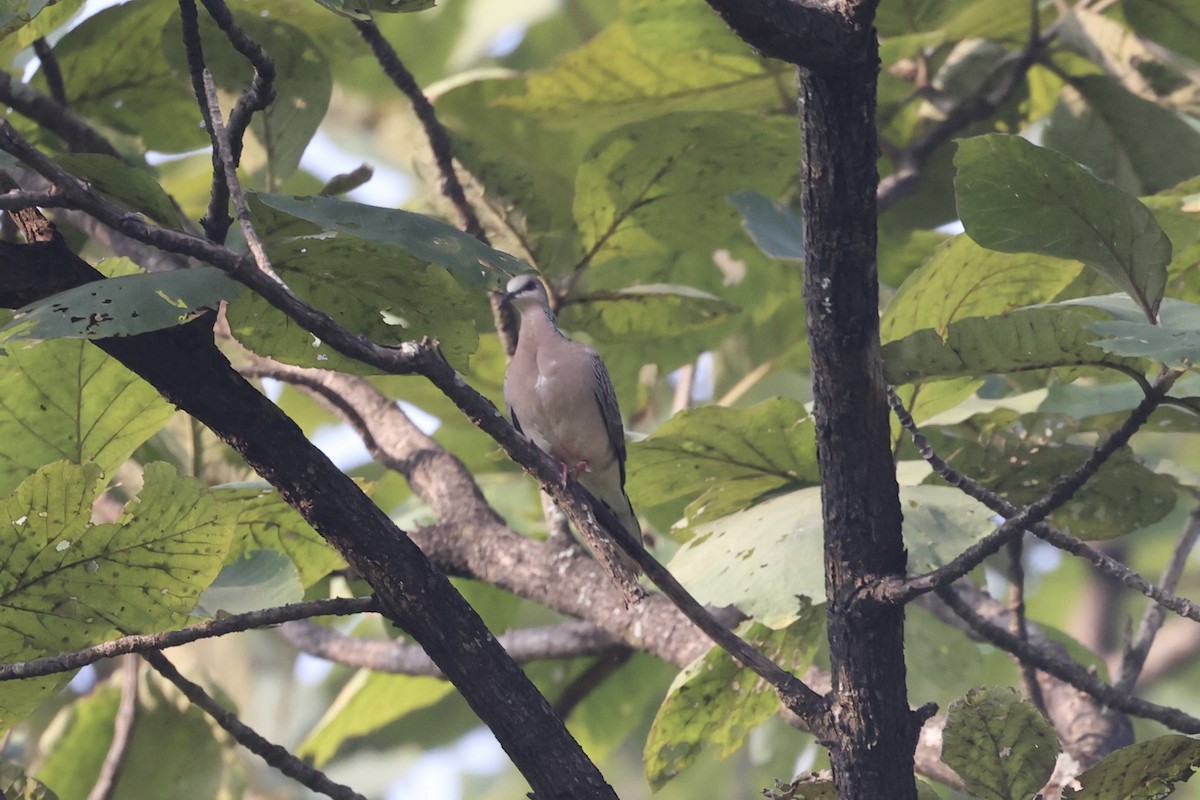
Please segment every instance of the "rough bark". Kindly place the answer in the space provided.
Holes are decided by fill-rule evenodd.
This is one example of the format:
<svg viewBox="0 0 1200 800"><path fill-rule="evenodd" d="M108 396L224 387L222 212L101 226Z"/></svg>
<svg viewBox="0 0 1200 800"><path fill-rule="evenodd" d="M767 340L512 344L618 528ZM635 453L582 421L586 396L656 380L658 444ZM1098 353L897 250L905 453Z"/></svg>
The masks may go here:
<svg viewBox="0 0 1200 800"><path fill-rule="evenodd" d="M858 597L858 590L888 576L904 576L906 567L897 484L891 452L886 391L880 354L876 254L876 173L875 89L878 64L877 43L868 23L857 54L841 65L801 70L801 113L805 142L802 172L806 239L805 295L812 363L818 455L822 479L828 627L833 684L831 765L839 798L916 798L913 758L919 722L909 710L906 697L902 607Z"/></svg>
<svg viewBox="0 0 1200 800"><path fill-rule="evenodd" d="M184 326L136 336L98 340L95 344L153 385L167 399L203 423L234 448L357 569L377 593L384 613L423 647L492 731L540 799L615 798L615 794L567 731L561 721L446 578L355 484L306 439L295 423L235 371L214 344L211 314ZM24 245L0 243L0 306L17 307L69 287L104 278L57 239L49 243Z"/></svg>

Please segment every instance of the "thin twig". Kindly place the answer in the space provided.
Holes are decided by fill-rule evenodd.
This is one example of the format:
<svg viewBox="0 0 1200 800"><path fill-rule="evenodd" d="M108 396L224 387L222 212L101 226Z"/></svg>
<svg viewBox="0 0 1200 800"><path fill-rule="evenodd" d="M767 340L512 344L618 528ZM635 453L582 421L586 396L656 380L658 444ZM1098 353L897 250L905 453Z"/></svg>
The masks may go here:
<svg viewBox="0 0 1200 800"><path fill-rule="evenodd" d="M348 787L331 781L325 774L309 765L281 746L270 742L239 720L236 715L222 707L199 686L182 676L174 666L160 651L149 651L141 654L161 675L175 685L190 701L208 714L240 744L261 757L270 765L313 791L323 794L336 800L367 800Z"/></svg>
<svg viewBox="0 0 1200 800"><path fill-rule="evenodd" d="M201 225L210 240L219 244L224 243L232 219L228 212L229 196L215 131L214 115L209 105L203 76L206 68L199 25L198 11L194 0L178 0L180 10L182 37L193 91L212 144L212 176L209 203L205 216L201 220ZM219 106L215 116L220 119Z"/></svg>
<svg viewBox="0 0 1200 800"><path fill-rule="evenodd" d="M1200 720L1178 709L1163 706L1130 696L1099 680L1086 669L1078 664L1051 658L1039 649L1021 641L1002 628L986 620L958 595L953 586L938 588L937 595L978 634L996 646L1016 655L1023 661L1068 683L1112 708L1134 716L1155 720L1170 728L1189 734L1200 733Z"/></svg>
<svg viewBox="0 0 1200 800"><path fill-rule="evenodd" d="M995 531L968 548L944 566L929 573L881 587L885 596L896 602L907 602L918 594L947 586L965 575L1025 530L1071 552L1077 552L1082 548L1092 549L1078 542L1069 545L1065 540L1071 538L1042 524L1047 516L1066 502L1096 473L1109 457L1126 444L1148 419L1181 373L1172 371L1165 374L1156 381L1152 389L1118 429L1094 449L1079 467L1056 483L1046 495L1021 510L975 480L950 467L932 448L893 389L889 387L888 398L894 412L904 428L908 430L922 456L944 480L1005 518L1006 522ZM1152 587L1142 578L1145 589L1137 588L1145 593ZM1102 560L1113 561L1099 553L1094 554ZM1129 576L1119 576L1125 582Z"/></svg>
<svg viewBox="0 0 1200 800"><path fill-rule="evenodd" d="M39 37L33 41L33 49L41 64L41 68L52 98L64 108L69 105L65 88L61 69L51 47L44 37Z"/></svg>
<svg viewBox="0 0 1200 800"><path fill-rule="evenodd" d="M297 603L275 608L233 615L162 633L127 635L114 640L72 652L28 661L0 664L0 681L43 676L74 670L103 659L126 654L171 648L202 639L281 624L285 622L323 616L346 615L379 611L374 597L360 598L334 598Z"/></svg>
<svg viewBox="0 0 1200 800"><path fill-rule="evenodd" d="M1117 690L1128 693L1132 692L1144 665L1148 654L1165 617L1165 609L1157 603L1149 603L1145 611L1136 635L1125 649L1117 680L1114 685ZM1181 578L1189 557L1200 535L1200 509L1193 509L1166 567L1158 583L1158 587L1166 591L1174 591Z"/></svg>
<svg viewBox="0 0 1200 800"><path fill-rule="evenodd" d="M265 48L238 25L232 13L223 0L202 0L206 9L234 47L254 67L254 75L250 87L243 91L230 114L227 127L231 159L235 167L239 164L243 146L244 135L252 120L254 113L265 110L277 98L274 84L276 69L274 61Z"/></svg>
<svg viewBox="0 0 1200 800"><path fill-rule="evenodd" d="M1025 591L1025 574L1023 562L1023 537L1017 537L1008 543L1009 608L1011 624L1011 633L1023 642L1029 642L1026 618ZM1037 677L1036 670L1018 659L1017 665L1021 673L1027 697L1044 716L1048 717L1045 701Z"/></svg>
<svg viewBox="0 0 1200 800"><path fill-rule="evenodd" d="M253 226L247 204L237 174L236 160L232 152L230 141L221 117L215 83L209 70L205 69L201 74L213 127L212 134L217 156L223 168L225 183L235 208L235 215L244 238L258 268L264 274L279 283L283 283L272 267L264 246Z"/></svg>
<svg viewBox="0 0 1200 800"><path fill-rule="evenodd" d="M140 661L132 655L126 655L123 660L123 678L120 701L114 720L112 739L97 779L88 795L87 800L108 800L112 798L117 784L136 722L139 669Z"/></svg>
<svg viewBox="0 0 1200 800"><path fill-rule="evenodd" d="M433 106L395 50L372 21L355 20L354 24L361 37L369 46L384 72L398 89L408 98L425 133L440 177L438 184L440 190L457 212L461 229L486 244L490 243L489 238L474 208L468 200L454 164L454 158L449 133L439 119ZM516 315L510 306L501 304L499 294L491 293L489 299L496 329L509 357L515 352L517 337Z"/></svg>
<svg viewBox="0 0 1200 800"><path fill-rule="evenodd" d="M369 46L384 72L397 88L409 98L414 111L426 134L441 178L439 186L442 193L452 203L459 215L462 229L486 244L488 237L474 210L467 199L454 167L452 150L448 133L437 116L432 104L394 49L372 21L355 20L354 24L359 34Z"/></svg>

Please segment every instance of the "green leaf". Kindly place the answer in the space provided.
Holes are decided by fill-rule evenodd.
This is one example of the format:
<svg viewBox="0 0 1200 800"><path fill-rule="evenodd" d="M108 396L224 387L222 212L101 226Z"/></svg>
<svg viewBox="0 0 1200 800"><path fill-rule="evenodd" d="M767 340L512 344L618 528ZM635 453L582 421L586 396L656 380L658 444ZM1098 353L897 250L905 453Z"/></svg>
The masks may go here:
<svg viewBox="0 0 1200 800"><path fill-rule="evenodd" d="M1063 90L1042 137L1045 146L1083 164L1098 176L1135 195L1156 193L1200 173L1200 131L1174 111L1130 93L1108 76L1088 75L1076 79Z"/></svg>
<svg viewBox="0 0 1200 800"><path fill-rule="evenodd" d="M156 222L168 227L179 227L179 215L171 200L150 171L130 166L118 159L108 155L79 153L58 155L56 160L64 169L89 183L94 188L132 210L144 213Z"/></svg>
<svg viewBox="0 0 1200 800"><path fill-rule="evenodd" d="M615 291L591 293L573 300L562 310L561 321L565 328L586 331L594 340L602 342L618 342L634 339L657 339L664 336L676 336L717 324L740 310L737 306L711 294L684 285L648 284Z"/></svg>
<svg viewBox="0 0 1200 800"><path fill-rule="evenodd" d="M1124 0L1121 9L1125 18L1139 36L1159 43L1194 60L1200 60L1200 9L1188 0Z"/></svg>
<svg viewBox="0 0 1200 800"><path fill-rule="evenodd" d="M227 795L226 762L223 758L223 747L205 713L195 706L180 706L178 697L166 694L155 680L142 682L135 726L113 792L113 797L187 798L191 800L216 800ZM121 691L106 685L61 711L52 728L44 762L38 768L37 777L56 789L63 798L84 798L95 783L110 744Z"/></svg>
<svg viewBox="0 0 1200 800"><path fill-rule="evenodd" d="M0 795L9 800L58 800L58 796L40 782L26 775L20 767L9 763L0 763Z"/></svg>
<svg viewBox="0 0 1200 800"><path fill-rule="evenodd" d="M774 202L756 191L746 190L729 195L729 200L741 214L743 227L762 251L773 258L802 261L805 256L803 221L788 207Z"/></svg>
<svg viewBox="0 0 1200 800"><path fill-rule="evenodd" d="M1082 298L1066 302L1100 308L1113 314L1114 320L1094 322L1089 328L1103 337L1094 342L1097 347L1116 356L1153 359L1169 367L1187 369L1200 361L1200 305L1170 298L1165 299L1160 309L1158 325L1151 324L1133 314L1132 304L1122 295L1093 298Z"/></svg>
<svg viewBox="0 0 1200 800"><path fill-rule="evenodd" d="M651 4L641 2L633 12L607 27L583 46L561 57L551 69L530 74L525 95L502 99L502 104L531 114L553 126L605 129L680 111L762 110L778 105L785 66L759 58L708 9L683 0L664 1Z"/></svg>
<svg viewBox="0 0 1200 800"><path fill-rule="evenodd" d="M724 650L714 647L678 674L659 709L646 740L644 756L647 779L654 792L689 766L704 746L715 746L719 758L725 758L742 747L748 734L779 711L780 700L774 689L750 670L741 666ZM808 667L823 637L823 614L820 607L806 607L796 621L783 630L771 630L756 623L748 623L739 630L740 634L783 668L799 675Z"/></svg>
<svg viewBox="0 0 1200 800"><path fill-rule="evenodd" d="M415 711L431 706L455 690L451 683L437 678L379 673L363 669L359 671L347 684L297 750L297 755L312 761L319 768L330 761L344 742L350 738L367 735Z"/></svg>
<svg viewBox="0 0 1200 800"><path fill-rule="evenodd" d="M293 217L311 222L327 230L337 231L360 239L401 248L419 260L444 267L464 283L470 286L500 290L511 276L531 271L531 267L510 255L496 250L441 220L421 214L372 206L326 197L304 197L259 193L253 196L263 204Z"/></svg>
<svg viewBox="0 0 1200 800"><path fill-rule="evenodd" d="M162 56L164 26L174 10L171 4L152 2L131 2L101 10L65 35L56 45L54 51L61 69L71 111L102 123L121 133L140 137L147 148L167 152L179 152L207 146L211 142L201 126L201 115L186 74L178 72ZM40 74L34 83L44 90L45 80ZM176 28L172 33L172 42L179 35Z"/></svg>
<svg viewBox="0 0 1200 800"><path fill-rule="evenodd" d="M670 561L669 568L703 603L734 605L759 622L776 630L793 622L801 608L800 596L816 603L824 601L823 530L820 488L814 486L775 497L696 528L696 536L684 544ZM905 516L904 532L909 554L909 570L917 574L944 565L967 546L996 529L993 513L955 489L931 486L902 486L899 495Z"/></svg>
<svg viewBox="0 0 1200 800"><path fill-rule="evenodd" d="M881 321L881 338L885 343L897 340L918 330L930 329L945 337L952 322L969 317L985 317L1005 313L1026 305L1048 302L1056 297L1076 279L1083 268L1081 263L1034 255L1002 253L982 248L969 237L959 235L938 246L927 260L906 279L888 305Z"/></svg>
<svg viewBox="0 0 1200 800"><path fill-rule="evenodd" d="M1178 783L1189 781L1200 762L1200 741L1181 735L1165 735L1126 747L1109 754L1098 763L1077 777L1082 787L1079 791L1069 790L1065 796L1071 800L1120 800L1162 798L1172 793Z"/></svg>
<svg viewBox="0 0 1200 800"><path fill-rule="evenodd" d="M366 21L371 20L373 13L404 13L421 11L435 6L435 0L316 0L319 4L340 15L353 19Z"/></svg>
<svg viewBox="0 0 1200 800"><path fill-rule="evenodd" d="M0 8L0 38L6 37L28 24L48 6L52 4L53 0L12 0Z"/></svg>
<svg viewBox="0 0 1200 800"><path fill-rule="evenodd" d="M105 473L112 473L138 446L165 425L175 411L154 388L88 342L63 340L48 342L31 349L12 349L0 362L0 443L0 495L11 492L23 479L45 464L62 459L77 463L96 462Z"/></svg>
<svg viewBox="0 0 1200 800"><path fill-rule="evenodd" d="M942 759L963 779L971 793L987 800L1026 800L1034 795L1049 779L1059 752L1059 744L1053 729L1031 704L1021 699L1015 689L1007 686L996 689L975 689L949 706L943 740Z"/></svg>
<svg viewBox="0 0 1200 800"><path fill-rule="evenodd" d="M754 117L735 113L671 114L615 129L596 142L580 165L575 184L574 215L585 251L589 253L588 288L619 288L638 283L681 283L716 293L740 303L739 293L748 295L758 290L745 275L746 265L736 272L734 262L762 254L743 235L740 216L727 200L730 193L753 188L771 197L781 195L792 176L778 166L796 159L795 125L792 119ZM723 273L721 262L732 271Z"/></svg>
<svg viewBox="0 0 1200 800"><path fill-rule="evenodd" d="M340 234L319 234L312 237L294 237L266 242L273 267L297 296L321 309L345 328L385 344L426 337L435 338L451 363L461 369L478 344L477 320L490 319L485 293L466 287L445 270L418 262L398 247ZM254 293L230 305L227 318L236 337L256 353L292 364L368 374L375 369L340 355Z"/></svg>
<svg viewBox="0 0 1200 800"><path fill-rule="evenodd" d="M345 563L340 554L330 545L272 488L215 487L208 493L234 516L237 533L230 554L230 558L239 558L254 551L268 550L283 553L299 574L300 582L305 590Z"/></svg>
<svg viewBox="0 0 1200 800"><path fill-rule="evenodd" d="M1074 307L1043 306L1018 310L1001 316L966 318L950 324L944 336L931 329L919 330L883 347L885 377L892 384L918 383L933 379L1006 373L1060 367L1099 366L1140 369L1139 362L1108 354L1095 345L1097 334L1089 327L1100 318L1101 312Z"/></svg>
<svg viewBox="0 0 1200 800"><path fill-rule="evenodd" d="M297 568L285 554L272 550L255 550L225 566L198 599L192 613L196 617L214 617L220 614L238 614L300 602L305 594Z"/></svg>
<svg viewBox="0 0 1200 800"><path fill-rule="evenodd" d="M745 507L750 502L770 492L816 484L819 480L813 422L800 402L784 398L774 398L747 409L735 409L707 406L680 412L657 429L650 437L630 447L628 489L635 504L657 504L677 498L700 496L691 506L693 518L712 519Z"/></svg>
<svg viewBox="0 0 1200 800"><path fill-rule="evenodd" d="M272 86L276 96L267 108L254 114L246 136L239 167L257 179L256 184L274 189L296 171L303 152L326 114L332 91L332 78L327 56L308 34L280 15L260 16L256 14L238 14L237 21L247 34L264 47L274 61L276 70ZM218 88L235 95L249 87L254 77L254 69L207 14L201 14L199 21L204 58ZM179 35L180 19L176 11L163 36L167 59L179 74L187 75L187 59Z"/></svg>
<svg viewBox="0 0 1200 800"><path fill-rule="evenodd" d="M952 466L977 479L1015 505L1021 506L1039 499L1057 480L1078 468L1093 450L1078 439L1112 429L1101 420L1093 422L1058 416L998 409L986 414L976 414L962 427L926 428L926 435L938 452L953 453ZM1179 487L1168 475L1160 474L1140 463L1129 448L1122 448L1109 458L1100 471L1061 508L1051 516L1051 524L1090 540L1116 537L1147 526L1164 518L1175 506Z"/></svg>
<svg viewBox="0 0 1200 800"><path fill-rule="evenodd" d="M958 208L968 235L984 247L1005 252L1033 252L1085 262L1135 299L1148 315L1153 315L1162 297L1166 278L1166 267L1171 259L1171 243L1148 209L1135 198L1098 179L1059 154L1035 146L1017 136L989 135L960 141L955 163L959 171L955 181Z"/></svg>
<svg viewBox="0 0 1200 800"><path fill-rule="evenodd" d="M40 341L59 338L100 339L119 336L129 336L184 324L205 311L217 309L221 300L232 300L240 291L240 286L219 269L208 266L164 272L142 273L95 281L57 293L15 311L9 323L0 330L0 344L16 341Z"/></svg>
<svg viewBox="0 0 1200 800"><path fill-rule="evenodd" d="M101 470L94 463L81 466L60 462L42 468L5 501L0 516L9 532L0 539L13 543L5 555L6 570L0 574L0 660L22 660L74 650L126 633L153 632L184 624L201 591L216 577L232 539L233 526L194 480L177 476L172 468L159 462L145 467L145 482L138 499L128 504L118 522L93 525L90 521L93 502L103 486ZM57 683L57 677L8 683L0 687L0 726L8 726L29 712Z"/></svg>
<svg viewBox="0 0 1200 800"><path fill-rule="evenodd" d="M0 8L0 64L9 65L18 53L28 47L36 40L56 30L77 13L83 4L83 0L16 0Z"/></svg>

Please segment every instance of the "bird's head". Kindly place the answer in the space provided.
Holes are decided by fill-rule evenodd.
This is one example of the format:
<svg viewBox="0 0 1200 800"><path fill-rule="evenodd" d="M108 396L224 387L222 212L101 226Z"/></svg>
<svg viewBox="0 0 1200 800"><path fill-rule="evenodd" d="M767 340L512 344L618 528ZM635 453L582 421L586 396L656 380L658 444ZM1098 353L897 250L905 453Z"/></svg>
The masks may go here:
<svg viewBox="0 0 1200 800"><path fill-rule="evenodd" d="M511 278L506 286L506 290L501 299L502 304L512 304L520 311L537 307L548 307L548 298L545 287L537 275L531 274L526 274Z"/></svg>

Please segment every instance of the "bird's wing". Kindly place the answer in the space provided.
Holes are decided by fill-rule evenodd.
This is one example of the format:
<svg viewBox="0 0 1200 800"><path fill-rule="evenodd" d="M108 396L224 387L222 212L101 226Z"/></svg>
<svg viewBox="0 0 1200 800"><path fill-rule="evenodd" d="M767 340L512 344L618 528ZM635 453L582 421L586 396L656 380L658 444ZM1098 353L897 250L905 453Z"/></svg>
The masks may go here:
<svg viewBox="0 0 1200 800"><path fill-rule="evenodd" d="M625 485L626 458L626 448L622 421L614 387L605 365L598 353L591 349L590 355L592 372L594 377L594 396L612 449L619 465L621 488Z"/></svg>

